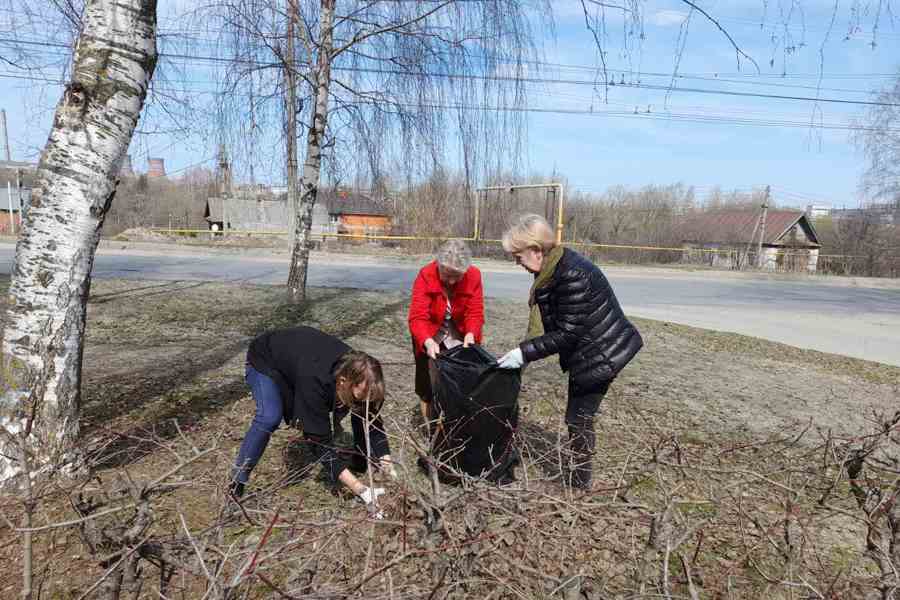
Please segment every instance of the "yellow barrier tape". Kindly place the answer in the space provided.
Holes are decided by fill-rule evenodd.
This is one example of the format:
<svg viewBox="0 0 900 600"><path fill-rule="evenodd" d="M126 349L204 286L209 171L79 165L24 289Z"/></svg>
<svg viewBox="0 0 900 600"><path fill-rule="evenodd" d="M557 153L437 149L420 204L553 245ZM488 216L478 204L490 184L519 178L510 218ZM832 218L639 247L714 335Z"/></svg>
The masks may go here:
<svg viewBox="0 0 900 600"><path fill-rule="evenodd" d="M423 236L403 236L368 234L314 233L311 237L320 238L344 238L355 239L408 241L423 240L436 240L459 239L465 241L476 241L471 237ZM216 231L205 229L181 229L151 228L150 232L159 233L210 234L216 236L226 237L230 235L288 235L287 231L256 231L234 230L220 230Z"/></svg>
<svg viewBox="0 0 900 600"><path fill-rule="evenodd" d="M333 238L338 239L413 241L430 241L454 239L470 242L493 244L500 244L503 240L466 237L429 236L409 236L366 234L324 233L316 233L313 237L323 239ZM648 251L690 252L720 254L744 254L744 250L734 249L687 248L612 244L581 242L568 242L564 241L562 245L585 248L612 249L622 249ZM151 228L150 231L157 233L180 234L210 234L216 236L226 237L230 235L242 235L255 236L277 235L284 236L289 234L285 231L256 231L234 230L184 229ZM853 255L829 255L819 254L818 259L866 259L870 257ZM782 250L775 253L776 256L788 255L792 252ZM900 257L880 257L881 259L900 260Z"/></svg>

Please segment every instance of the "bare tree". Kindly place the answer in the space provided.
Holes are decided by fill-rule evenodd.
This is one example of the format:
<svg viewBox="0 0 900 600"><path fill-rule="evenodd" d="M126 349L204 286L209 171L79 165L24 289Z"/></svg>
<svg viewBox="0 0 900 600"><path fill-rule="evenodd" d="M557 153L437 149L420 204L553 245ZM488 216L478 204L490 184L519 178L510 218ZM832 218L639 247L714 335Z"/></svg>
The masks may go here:
<svg viewBox="0 0 900 600"><path fill-rule="evenodd" d="M37 470L71 464L69 453L78 435L82 353L86 305L90 287L90 274L100 230L115 193L117 174L135 129L156 64L156 0L94 0L86 4L80 19L81 34L75 48L71 78L58 105L52 130L38 166L37 181L18 244L3 339L4 385L0 414L0 481L8 483L22 472L24 458Z"/></svg>
<svg viewBox="0 0 900 600"><path fill-rule="evenodd" d="M543 0L465 2L460 0L398 2L389 0L373 1L298 0L284 8L259 0L231 0L217 7L225 27L234 32L233 53L246 57L248 48L255 48L253 60L235 69L232 78L248 78L250 74L287 68L300 83L295 104L307 136L296 221L290 225L295 234L288 285L292 300L304 300L313 211L324 170L333 179L343 171L352 171L355 179L364 172L372 183L382 181L390 163L399 166L397 172L411 179L435 171L454 145L447 142L455 134L462 142L467 182L473 181L494 162L519 154L523 120L522 113L506 110L523 107L527 97L522 92L527 59L536 53L528 13L536 8L549 15L549 4ZM505 144L488 144L488 140L507 139ZM291 44L287 38L287 23L291 23ZM285 55L292 46L297 55ZM286 139L292 138L289 124Z"/></svg>
<svg viewBox="0 0 900 600"><path fill-rule="evenodd" d="M871 107L864 119L864 126L858 131L855 140L865 155L869 165L863 176L861 186L864 192L874 198L889 202L894 201L900 202L900 71L898 77L890 88L882 90L877 97L878 105Z"/></svg>

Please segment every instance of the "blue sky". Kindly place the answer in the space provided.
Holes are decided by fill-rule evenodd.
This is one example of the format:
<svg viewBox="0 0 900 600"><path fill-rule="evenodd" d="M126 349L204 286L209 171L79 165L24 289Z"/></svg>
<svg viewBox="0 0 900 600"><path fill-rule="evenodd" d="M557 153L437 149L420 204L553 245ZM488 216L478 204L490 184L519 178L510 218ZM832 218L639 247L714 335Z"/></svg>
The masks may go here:
<svg viewBox="0 0 900 600"><path fill-rule="evenodd" d="M639 186L680 182L696 186L701 195L714 186L744 190L771 184L777 202L790 205L823 204L854 206L861 200L857 190L865 160L852 144L850 130L810 128L810 121L841 127L861 118L865 108L859 105L682 92L679 88L872 101L871 91L891 84L900 64L900 26L885 9L879 16L875 47L871 46L876 3L838 1L813 0L798 2L804 9L787 16L792 0L739 0L698 3L717 18L742 49L759 63L760 73L745 59L739 67L729 42L710 22L678 0L643 1L644 40L623 45L626 12L606 9L607 64L616 81L651 86L669 86L680 39L685 39L674 92L617 85L606 90L583 84L539 83L529 86L529 107L552 112L530 112L525 172L558 172L566 176L574 189L598 193L613 185ZM597 78L598 54L578 0L554 0L556 38L544 40L544 63L536 78L588 82ZM6 109L14 160L34 160L44 142L60 88L53 84L0 77L0 106ZM131 150L137 170L145 170L147 156L164 156L170 173L198 163L213 167L216 139L206 126L185 137L162 132L158 105L142 121L141 128L154 133L137 135ZM165 86L193 90L186 95L201 107L219 74L212 68L186 62L177 70L167 69ZM178 14L192 3L160 1L162 31L180 28ZM268 172L257 165L257 178L275 181L282 177L276 161L265 161ZM48 41L63 39L51 30L30 39ZM0 30L10 28L10 14L4 14ZM43 76L59 77L60 70L46 69ZM630 1L609 0L608 5L632 5ZM62 49L42 48L51 57ZM784 53L785 35L793 51ZM208 118L212 109L195 109ZM818 92L820 60L824 72ZM689 15L687 37L681 37Z"/></svg>

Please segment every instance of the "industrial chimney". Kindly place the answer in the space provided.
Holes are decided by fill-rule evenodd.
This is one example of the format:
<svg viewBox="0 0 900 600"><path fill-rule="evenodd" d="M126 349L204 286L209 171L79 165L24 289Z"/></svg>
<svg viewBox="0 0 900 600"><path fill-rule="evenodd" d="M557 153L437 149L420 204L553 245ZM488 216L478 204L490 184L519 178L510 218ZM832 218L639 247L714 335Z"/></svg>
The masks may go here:
<svg viewBox="0 0 900 600"><path fill-rule="evenodd" d="M165 167L163 158L148 158L148 178L166 177Z"/></svg>

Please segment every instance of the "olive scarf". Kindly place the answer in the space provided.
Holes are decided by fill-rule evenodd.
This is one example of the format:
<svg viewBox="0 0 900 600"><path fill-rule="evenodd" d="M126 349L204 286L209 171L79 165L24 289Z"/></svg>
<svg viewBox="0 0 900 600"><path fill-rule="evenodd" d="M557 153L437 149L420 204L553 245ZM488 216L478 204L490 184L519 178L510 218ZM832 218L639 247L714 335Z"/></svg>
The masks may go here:
<svg viewBox="0 0 900 600"><path fill-rule="evenodd" d="M543 325L539 308L535 299L536 291L545 286L550 282L558 264L564 253L564 248L561 246L556 246L544 255L540 272L536 276L530 291L529 300L530 312L526 339L530 339L538 337L544 333Z"/></svg>

